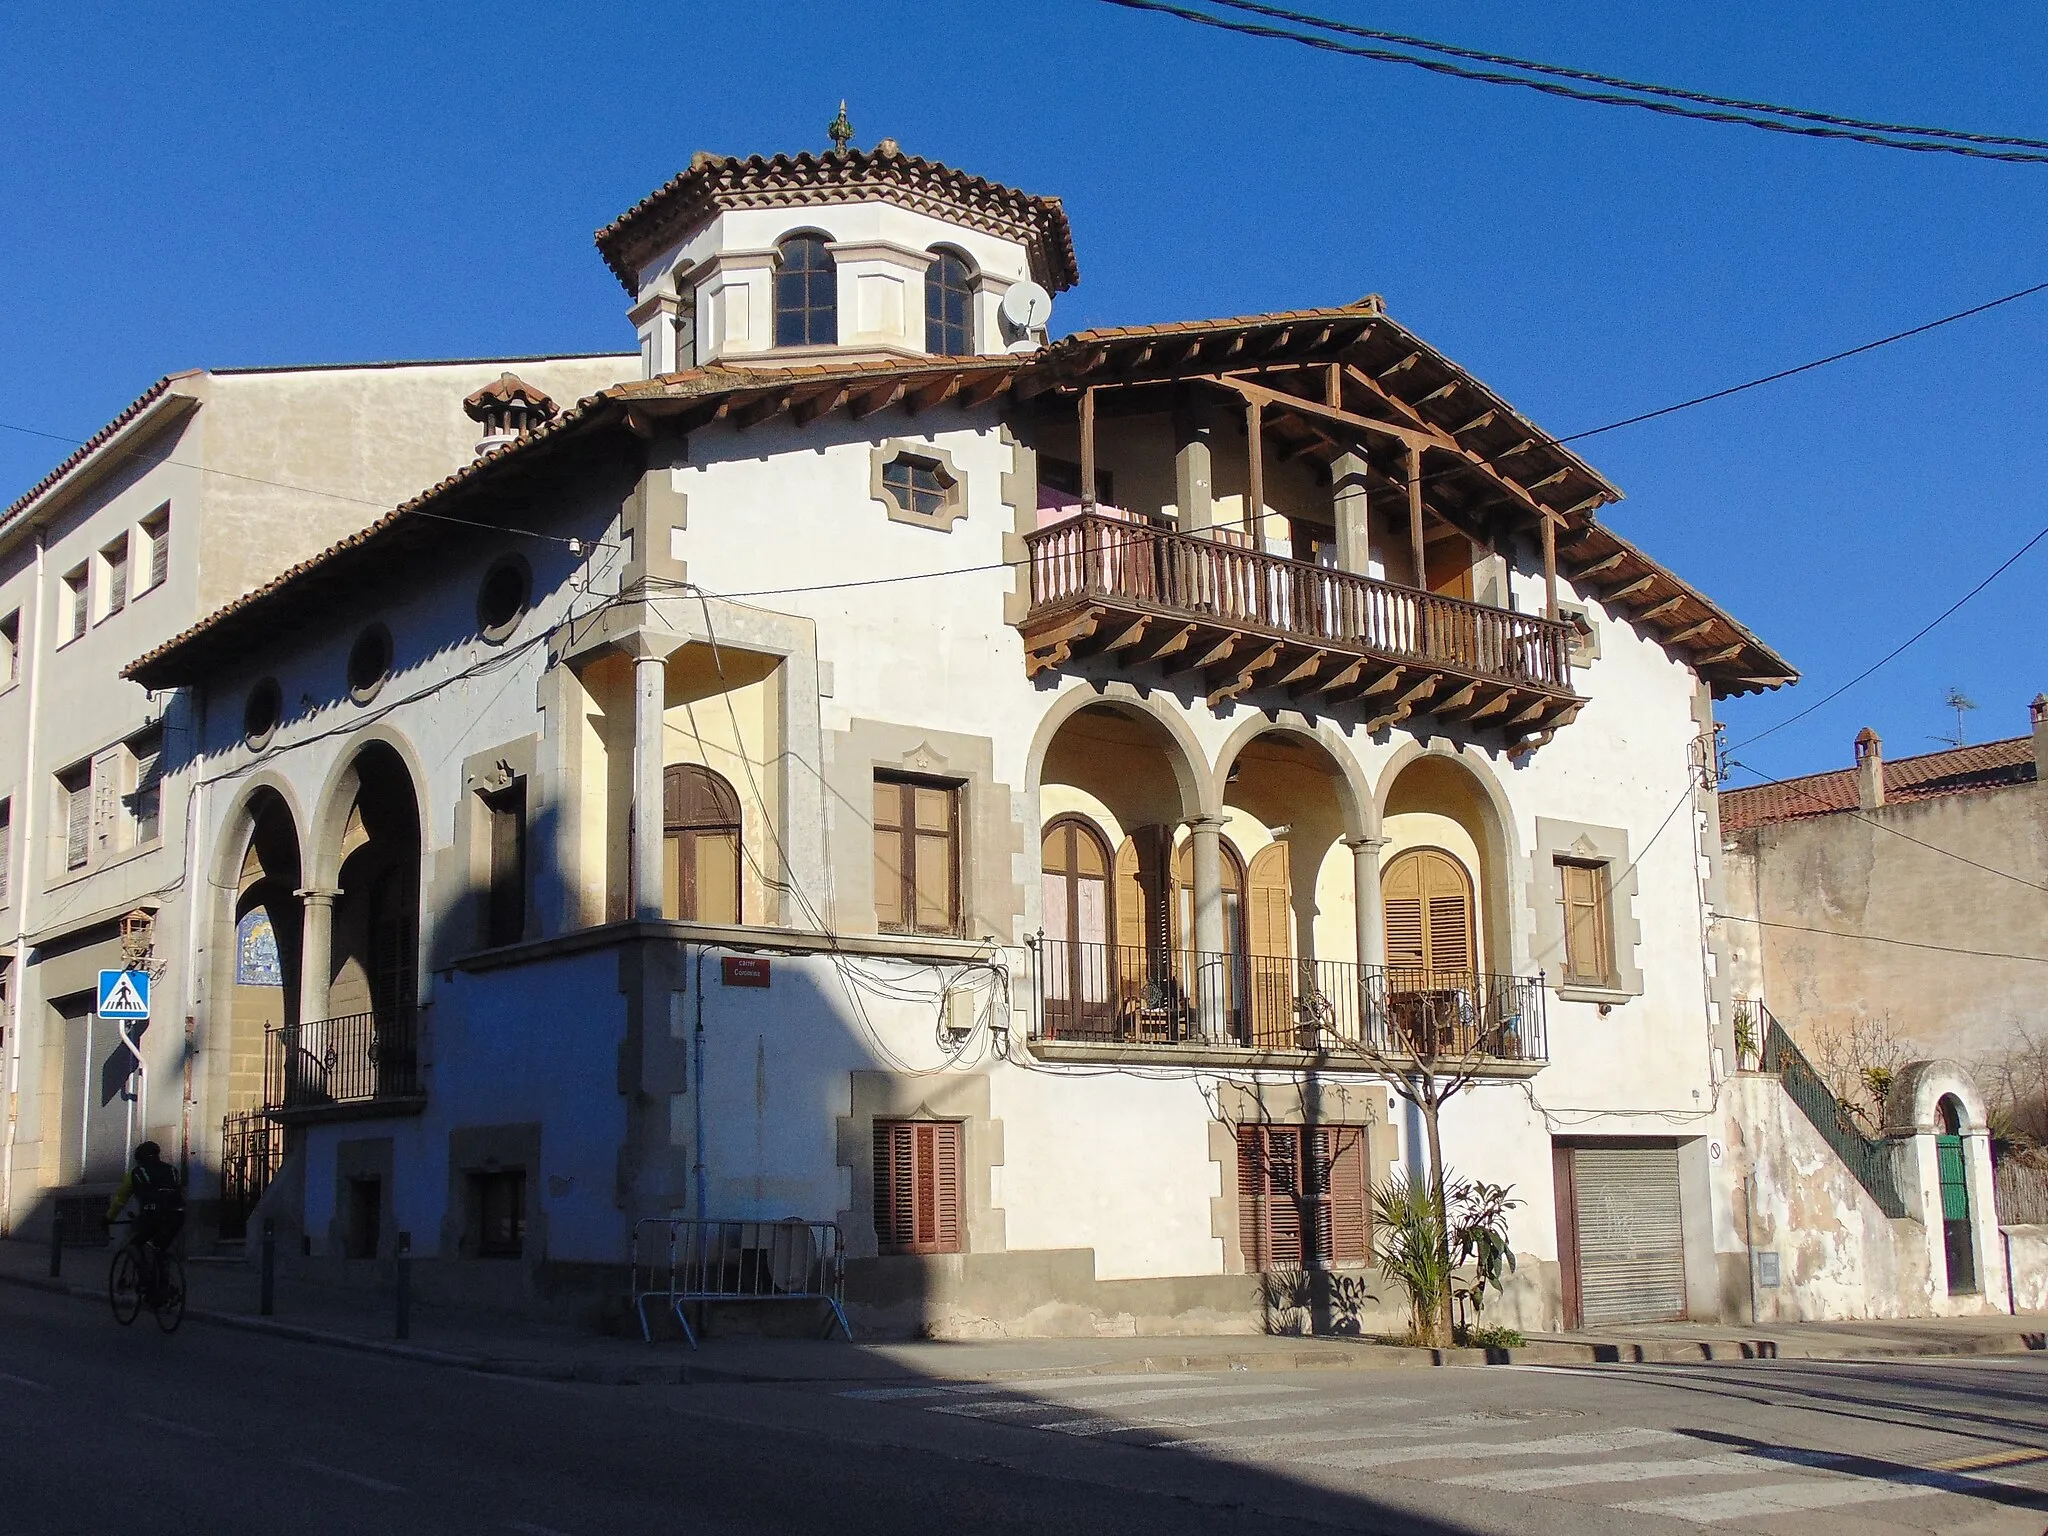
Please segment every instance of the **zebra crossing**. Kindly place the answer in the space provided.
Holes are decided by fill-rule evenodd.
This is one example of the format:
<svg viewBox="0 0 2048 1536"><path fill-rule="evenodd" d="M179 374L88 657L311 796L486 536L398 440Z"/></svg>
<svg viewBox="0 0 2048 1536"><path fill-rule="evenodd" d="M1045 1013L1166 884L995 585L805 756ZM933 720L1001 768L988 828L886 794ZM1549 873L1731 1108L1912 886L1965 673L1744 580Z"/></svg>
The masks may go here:
<svg viewBox="0 0 2048 1536"><path fill-rule="evenodd" d="M1631 1425L1574 1427L1588 1415L1570 1408L1484 1409L1401 1417L1418 1399L1361 1392L1333 1396L1334 1382L1145 1373L960 1384L909 1385L841 1390L836 1396L1029 1430L1286 1470L1342 1475L1381 1473L1470 1490L1596 1500L1617 1511L1709 1526L1952 1494L2048 1510L2048 1488L2023 1474L2048 1469L2048 1450L2006 1457L2005 1476L1976 1462L1925 1467L1840 1453L1761 1445L1742 1447L1681 1430Z"/></svg>

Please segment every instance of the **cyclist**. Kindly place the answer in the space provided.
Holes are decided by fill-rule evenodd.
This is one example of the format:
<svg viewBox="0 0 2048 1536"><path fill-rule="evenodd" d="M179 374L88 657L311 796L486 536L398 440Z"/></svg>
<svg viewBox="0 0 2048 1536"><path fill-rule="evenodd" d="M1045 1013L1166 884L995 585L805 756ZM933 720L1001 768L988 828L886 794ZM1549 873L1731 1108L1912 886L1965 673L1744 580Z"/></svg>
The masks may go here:
<svg viewBox="0 0 2048 1536"><path fill-rule="evenodd" d="M111 1223L133 1198L139 1206L131 1242L147 1256L147 1274L152 1303L161 1285L162 1258L181 1231L185 1216L183 1191L177 1169L164 1160L158 1143L146 1140L136 1147L132 1167L116 1191L107 1212Z"/></svg>

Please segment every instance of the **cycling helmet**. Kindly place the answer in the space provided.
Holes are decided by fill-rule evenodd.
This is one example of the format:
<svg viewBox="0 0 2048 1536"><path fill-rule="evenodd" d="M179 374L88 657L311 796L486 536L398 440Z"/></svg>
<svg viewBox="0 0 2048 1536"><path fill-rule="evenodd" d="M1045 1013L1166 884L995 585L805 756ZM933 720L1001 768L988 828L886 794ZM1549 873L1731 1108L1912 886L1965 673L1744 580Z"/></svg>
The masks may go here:
<svg viewBox="0 0 2048 1536"><path fill-rule="evenodd" d="M160 1145L152 1140L147 1140L137 1145L134 1152L135 1162L146 1164L153 1164L162 1161L162 1155Z"/></svg>

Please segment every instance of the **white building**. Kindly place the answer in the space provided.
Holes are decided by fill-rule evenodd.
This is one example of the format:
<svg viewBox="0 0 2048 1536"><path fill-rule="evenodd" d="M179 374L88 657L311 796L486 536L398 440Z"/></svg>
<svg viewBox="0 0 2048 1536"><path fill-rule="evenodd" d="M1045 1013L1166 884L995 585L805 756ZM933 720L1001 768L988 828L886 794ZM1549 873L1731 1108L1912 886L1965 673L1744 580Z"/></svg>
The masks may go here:
<svg viewBox="0 0 2048 1536"><path fill-rule="evenodd" d="M5 1123L0 1135L0 1232L31 1225L64 1198L102 1206L144 1124L173 1152L190 1140L209 1159L217 1152L218 1123L194 1130L181 1104L184 1020L193 1010L184 947L189 765L196 722L183 695L151 693L118 675L133 657L362 526L397 499L470 459L478 433L461 397L511 368L569 399L605 387L633 368L630 356L194 371L163 378L0 515L0 1027L5 1029ZM92 1018L97 973L134 955L157 972L153 1026L139 1033L147 1072L140 1076L116 1026Z"/></svg>
<svg viewBox="0 0 2048 1536"><path fill-rule="evenodd" d="M191 700L199 806L193 850L193 1123L266 1108L290 1147L263 1209L318 1260L387 1255L405 1231L431 1285L514 1300L618 1284L636 1222L669 1215L837 1220L850 1253L849 1302L868 1327L960 1333L1284 1327L1257 1275L1363 1261L1367 1186L1423 1163L1421 1120L1388 1091L1386 1069L1452 1055L1475 1079L1443 1112L1444 1158L1457 1173L1515 1186L1517 1274L1501 1315L1526 1326L1737 1312L1753 1272L1722 1151L1733 1024L1706 930L1719 844L1705 750L1713 698L1781 685L1795 674L1730 616L1597 521L1611 485L1370 300L1336 308L1045 337L1044 305L1079 276L1061 206L902 153L880 149L747 160L703 157L598 237L630 298L646 376L551 414L508 382L498 402L529 412L460 472L146 654L127 675ZM250 932L277 933L275 971L242 963Z"/></svg>

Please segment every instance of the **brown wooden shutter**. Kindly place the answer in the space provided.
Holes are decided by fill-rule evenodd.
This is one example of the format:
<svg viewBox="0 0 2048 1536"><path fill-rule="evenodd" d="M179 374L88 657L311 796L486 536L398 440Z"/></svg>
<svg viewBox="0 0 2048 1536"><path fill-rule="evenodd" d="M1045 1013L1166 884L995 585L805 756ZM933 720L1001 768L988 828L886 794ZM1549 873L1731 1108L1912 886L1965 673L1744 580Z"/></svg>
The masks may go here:
<svg viewBox="0 0 2048 1536"><path fill-rule="evenodd" d="M1388 967L1468 972L1475 965L1471 885L1461 865L1440 850L1424 849L1403 854L1391 864L1383 884L1386 953Z"/></svg>
<svg viewBox="0 0 2048 1536"><path fill-rule="evenodd" d="M1289 956L1293 951L1289 852L1286 842L1276 842L1263 849L1252 861L1248 877L1248 952L1254 956Z"/></svg>
<svg viewBox="0 0 2048 1536"><path fill-rule="evenodd" d="M963 1216L962 1126L956 1122L876 1121L874 1131L874 1203L878 1244L882 1252L909 1253L961 1252Z"/></svg>
<svg viewBox="0 0 2048 1536"><path fill-rule="evenodd" d="M1371 1260L1370 1235L1369 1163L1367 1133L1360 1129L1343 1127L1321 1133L1331 1141L1326 1190L1329 1215L1329 1245L1326 1252L1329 1263L1343 1265L1363 1265Z"/></svg>
<svg viewBox="0 0 2048 1536"><path fill-rule="evenodd" d="M1383 886L1385 962L1389 968L1418 969L1425 967L1427 960L1420 865L1415 855L1404 855L1395 860L1386 875Z"/></svg>
<svg viewBox="0 0 2048 1536"><path fill-rule="evenodd" d="M1301 1131L1293 1127L1245 1126L1239 1128L1240 1239L1248 1268L1258 1271L1296 1269L1304 1264L1302 1206L1299 1194L1303 1177Z"/></svg>
<svg viewBox="0 0 2048 1536"><path fill-rule="evenodd" d="M161 586L167 578L169 551L169 511L167 506L146 525L150 542L150 564L149 585L151 589Z"/></svg>
<svg viewBox="0 0 2048 1536"><path fill-rule="evenodd" d="M914 1243L914 1128L907 1123L876 1121L874 1128L874 1205L878 1245L883 1252L908 1251Z"/></svg>
<svg viewBox="0 0 2048 1536"><path fill-rule="evenodd" d="M91 803L91 779L89 770L81 770L71 782L66 783L66 869L83 868L88 861Z"/></svg>
<svg viewBox="0 0 2048 1536"><path fill-rule="evenodd" d="M1558 864L1564 913L1565 973L1568 980L1603 982L1611 978L1613 966L1608 909L1608 881L1606 865L1562 861Z"/></svg>

